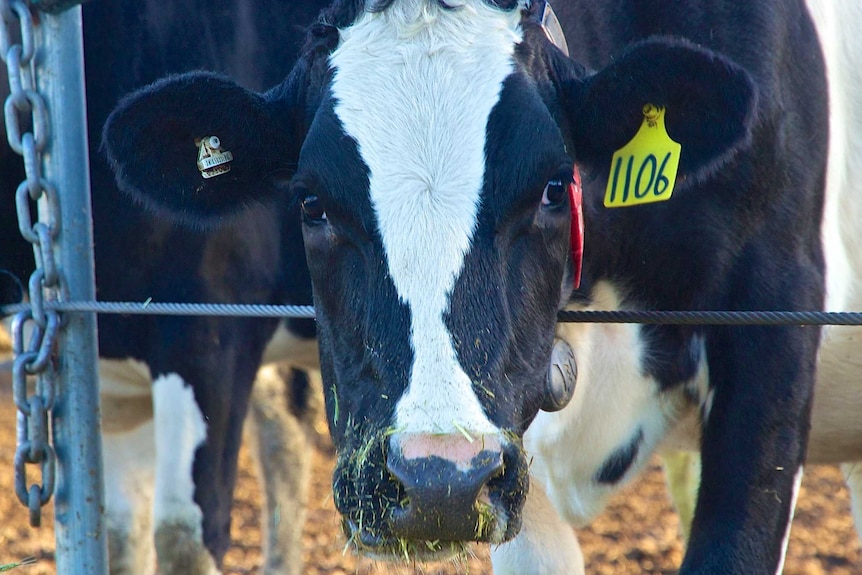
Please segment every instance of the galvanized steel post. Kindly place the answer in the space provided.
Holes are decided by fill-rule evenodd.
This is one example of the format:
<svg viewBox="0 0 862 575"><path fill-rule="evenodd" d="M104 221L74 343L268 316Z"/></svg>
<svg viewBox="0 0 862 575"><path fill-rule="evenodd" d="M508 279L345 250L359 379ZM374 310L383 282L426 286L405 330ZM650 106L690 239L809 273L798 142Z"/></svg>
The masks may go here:
<svg viewBox="0 0 862 575"><path fill-rule="evenodd" d="M94 313L72 313L63 315L67 323L60 336L60 352L59 388L53 415L53 439L58 460L55 505L55 527L57 574L62 575L92 575L107 574L107 555L100 427L100 407L97 374L96 318ZM44 157L43 174L57 186L61 213L61 231L56 242L58 262L63 270L70 300L95 300L93 250L84 74L81 7L77 6L57 14L42 13L37 32L40 52L38 89L47 99L52 133Z"/></svg>

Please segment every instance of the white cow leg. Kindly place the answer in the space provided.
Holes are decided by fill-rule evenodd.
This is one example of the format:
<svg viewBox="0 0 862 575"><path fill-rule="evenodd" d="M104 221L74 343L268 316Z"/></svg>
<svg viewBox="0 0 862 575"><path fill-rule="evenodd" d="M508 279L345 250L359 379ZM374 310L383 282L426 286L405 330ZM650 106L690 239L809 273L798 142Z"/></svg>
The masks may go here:
<svg viewBox="0 0 862 575"><path fill-rule="evenodd" d="M289 408L292 374L289 366L270 364L259 369L252 391L249 416L246 420L246 438L263 488L264 575L299 575L303 572L302 553L302 533L305 519L311 468L311 445L306 429L298 418Z"/></svg>
<svg viewBox="0 0 862 575"><path fill-rule="evenodd" d="M858 535L862 541L862 462L853 462L841 465L841 469L844 475L851 497L851 508L855 526Z"/></svg>
<svg viewBox="0 0 862 575"><path fill-rule="evenodd" d="M155 571L155 549L153 539L152 513L155 460L155 437L151 394L152 384L150 372L146 364L133 360L116 360L100 358L98 363L102 420L102 434L105 483L106 521L111 575L152 575Z"/></svg>
<svg viewBox="0 0 862 575"><path fill-rule="evenodd" d="M153 488L154 432L152 420L132 430L116 433L104 433L103 438L103 454L105 474L106 519L110 570L111 575L149 575L155 573L155 550L153 542L151 509Z"/></svg>
<svg viewBox="0 0 862 575"><path fill-rule="evenodd" d="M684 544L688 541L696 504L697 494L700 482L700 456L697 452L679 451L671 451L661 454L670 498L679 517L679 531Z"/></svg>
<svg viewBox="0 0 862 575"><path fill-rule="evenodd" d="M582 552L572 527L562 520L547 498L541 486L534 480L531 484L523 513L523 525L520 533L511 541L490 549L494 575L583 575L585 572Z"/></svg>
<svg viewBox="0 0 862 575"><path fill-rule="evenodd" d="M155 543L160 575L210 575L219 573L213 557L203 543L202 511L194 500L195 486L192 473L196 449L206 440L207 428L201 412L194 399L192 390L176 373L157 378L153 385L153 401L157 459L153 513L155 525Z"/></svg>

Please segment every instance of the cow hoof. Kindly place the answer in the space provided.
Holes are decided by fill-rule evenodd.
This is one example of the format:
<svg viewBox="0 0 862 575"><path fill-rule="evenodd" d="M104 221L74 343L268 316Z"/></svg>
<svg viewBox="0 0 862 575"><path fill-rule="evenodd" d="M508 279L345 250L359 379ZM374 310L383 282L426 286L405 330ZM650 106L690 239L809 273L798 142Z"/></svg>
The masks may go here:
<svg viewBox="0 0 862 575"><path fill-rule="evenodd" d="M212 556L202 543L199 531L183 523L162 523L155 532L155 544L160 575L220 575L220 571L216 566Z"/></svg>

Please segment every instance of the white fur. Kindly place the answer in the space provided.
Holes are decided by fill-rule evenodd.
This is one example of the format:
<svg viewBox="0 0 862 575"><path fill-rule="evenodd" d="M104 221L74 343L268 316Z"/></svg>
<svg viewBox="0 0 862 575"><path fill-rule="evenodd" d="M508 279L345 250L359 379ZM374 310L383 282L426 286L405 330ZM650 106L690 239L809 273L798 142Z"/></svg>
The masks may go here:
<svg viewBox="0 0 862 575"><path fill-rule="evenodd" d="M106 521L109 545L110 571L115 574L152 574L155 570L155 550L152 534L152 503L155 457L154 432L152 420L131 430L118 433L104 433L103 438L103 453L105 480Z"/></svg>
<svg viewBox="0 0 862 575"><path fill-rule="evenodd" d="M576 525L582 525L604 507L607 499L619 486L598 483L593 479L608 457L617 449L628 444L640 428L643 432L643 440L636 459L626 474L623 482L637 474L665 434L684 402L682 392L674 394L661 393L657 382L642 373L644 346L639 336L640 326L628 324L570 324L558 325L558 335L570 342L575 354L579 373L573 401L564 409L555 413L540 412L524 437L525 449L534 458L530 475L543 483L550 499L565 519ZM603 283L596 286L594 305L589 309L619 309L620 297L611 285ZM705 378L705 361L698 377Z"/></svg>
<svg viewBox="0 0 862 575"><path fill-rule="evenodd" d="M102 403L107 525L109 533L111 573L151 574L155 568L154 534L160 525L180 523L189 528L198 545L197 552L206 572L213 572L201 535L201 510L193 501L194 486L191 473L194 451L206 437L206 427L191 390L174 374L158 379L154 385L148 365L139 361L99 359L100 394ZM268 535L265 555L268 569L279 573L285 564L289 570L302 569L297 554L298 538L286 527ZM272 402L272 394L284 393L283 384L274 374L274 367L265 365L260 370L254 386L262 385L267 391L252 392L251 407L257 413L263 409L273 418L293 419L281 401ZM316 367L317 349L316 340L300 340L281 328L267 349L271 357L290 357L305 367ZM251 438L255 444L280 445L289 456L300 457L305 434L293 424L289 429L271 425L253 429ZM307 487L307 473L300 472L299 477L287 480L296 469L287 474L261 475L266 490L284 501L301 499ZM274 506L265 510L270 524L276 511ZM283 467L268 461L280 473ZM174 556L171 562L182 562L183 558ZM157 430L160 448L156 450Z"/></svg>
<svg viewBox="0 0 862 575"><path fill-rule="evenodd" d="M156 482L156 497L154 512L157 522L181 521L200 530L202 514L197 504L193 502L194 488L192 473L195 451L206 440L206 425L203 416L194 399L192 388L177 374L170 374L157 378L153 385L153 399L155 408L156 432L156 454L160 462L157 467Z"/></svg>
<svg viewBox="0 0 862 575"><path fill-rule="evenodd" d="M834 311L862 311L862 152L862 34L862 3L850 1L808 0L808 5L817 27L827 67L830 95L830 150L827 177L827 191L823 227L823 239L827 268L827 309ZM862 400L859 383L862 372L862 327L831 326L824 329L812 423L813 431L809 449L810 454L822 454L816 459L831 462L862 460Z"/></svg>
<svg viewBox="0 0 862 575"><path fill-rule="evenodd" d="M581 575L585 573L583 555L572 528L561 519L548 500L540 485L533 483L530 488L523 511L523 526L521 532L510 542L490 548L493 571L494 575Z"/></svg>
<svg viewBox="0 0 862 575"><path fill-rule="evenodd" d="M172 570L167 565L195 566L193 575L213 574L218 573L214 561L203 544L202 511L194 500L193 464L196 450L206 439L206 424L194 397L193 391L177 373L158 377L153 383L153 396L157 459L153 513L159 564L167 571Z"/></svg>
<svg viewBox="0 0 862 575"><path fill-rule="evenodd" d="M102 416L104 473L107 524L111 573L131 573L150 574L155 570L155 551L152 535L152 502L155 459L155 437L152 423L151 374L147 364L131 359L121 360L99 359L98 367Z"/></svg>
<svg viewBox="0 0 862 575"><path fill-rule="evenodd" d="M478 0L468 0L455 10L443 10L432 0L400 0L381 13L364 13L355 24L341 32L341 44L331 57L334 74L332 90L337 102L334 109L348 134L353 137L369 170L369 192L382 239L390 275L401 300L410 307L414 359L409 384L396 409L395 426L407 432L454 433L458 426L480 434L498 431L485 414L472 389L471 381L459 364L451 336L442 318L474 233L483 182L486 127L490 111L499 99L502 82L513 70L513 49L521 38L520 11L502 12Z"/></svg>

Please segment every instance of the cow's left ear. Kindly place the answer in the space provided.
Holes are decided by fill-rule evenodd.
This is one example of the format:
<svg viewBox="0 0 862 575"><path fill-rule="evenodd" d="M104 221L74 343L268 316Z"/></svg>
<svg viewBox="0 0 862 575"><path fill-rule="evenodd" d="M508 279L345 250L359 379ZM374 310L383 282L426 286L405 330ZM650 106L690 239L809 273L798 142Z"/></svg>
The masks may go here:
<svg viewBox="0 0 862 575"><path fill-rule="evenodd" d="M724 57L680 39L655 37L635 45L601 71L579 78L571 78L561 86L578 162L596 168L610 165L611 156L633 138L644 120L644 105L651 104L665 109L665 123L669 137L681 145L679 172L685 179L706 177L727 162L737 150L749 143L757 99L755 85L746 70Z"/></svg>

